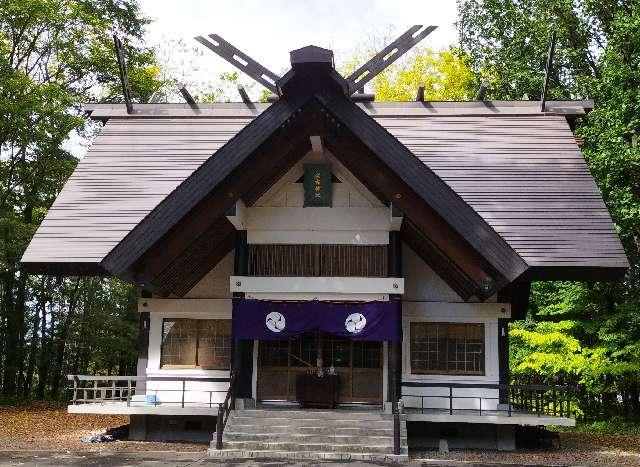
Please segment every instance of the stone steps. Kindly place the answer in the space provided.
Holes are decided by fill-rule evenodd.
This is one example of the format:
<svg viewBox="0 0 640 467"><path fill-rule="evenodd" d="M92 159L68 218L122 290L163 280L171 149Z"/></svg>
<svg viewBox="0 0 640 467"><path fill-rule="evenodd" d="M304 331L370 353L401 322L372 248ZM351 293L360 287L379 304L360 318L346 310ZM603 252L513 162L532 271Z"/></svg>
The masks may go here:
<svg viewBox="0 0 640 467"><path fill-rule="evenodd" d="M294 451L326 452L365 453L391 453L393 445L388 443L383 445L375 444L364 444L356 443L352 444L344 443L335 443L328 439L319 442L311 443L303 443L294 441L290 442L281 441L279 437L272 437L272 441L233 441L227 440L223 441L223 447L229 449L250 451L257 450Z"/></svg>
<svg viewBox="0 0 640 467"><path fill-rule="evenodd" d="M360 427L346 426L311 426L295 426L295 430L301 434L315 434L338 435L342 435L365 436L369 435L376 436L393 436L393 428L384 427L382 428ZM272 434L285 434L291 431L292 425L257 425L234 423L233 426L236 431L246 433L262 433L266 432ZM226 434L229 429L224 430Z"/></svg>
<svg viewBox="0 0 640 467"><path fill-rule="evenodd" d="M406 460L408 452L405 417L401 417L401 455L393 456L393 415L375 411L331 410L248 409L232 411L223 436L223 450L215 450L215 433L209 453L212 457L311 459L388 461Z"/></svg>
<svg viewBox="0 0 640 467"><path fill-rule="evenodd" d="M392 419L392 415L378 411L344 410L322 410L300 409L293 410L283 409L247 409L231 413L236 416L247 415L256 420L262 418L270 419L274 418L297 419L311 419L342 420L346 419L355 420L388 420Z"/></svg>
<svg viewBox="0 0 640 467"><path fill-rule="evenodd" d="M384 436L363 436L327 434L293 434L289 433L285 434L263 433L229 432L224 431L224 439L231 441L243 441L250 437L254 441L267 442L271 442L275 435L280 442L305 443L360 444L393 446L393 441L392 434Z"/></svg>
<svg viewBox="0 0 640 467"><path fill-rule="evenodd" d="M393 462L400 463L408 461L408 456L405 452L399 455L378 453L364 453L332 452L320 451L316 452L306 451L287 451L265 450L254 450L250 451L229 449L223 449L221 450L209 449L209 456L213 458L226 459L263 459L304 460L351 461L374 462L390 463Z"/></svg>

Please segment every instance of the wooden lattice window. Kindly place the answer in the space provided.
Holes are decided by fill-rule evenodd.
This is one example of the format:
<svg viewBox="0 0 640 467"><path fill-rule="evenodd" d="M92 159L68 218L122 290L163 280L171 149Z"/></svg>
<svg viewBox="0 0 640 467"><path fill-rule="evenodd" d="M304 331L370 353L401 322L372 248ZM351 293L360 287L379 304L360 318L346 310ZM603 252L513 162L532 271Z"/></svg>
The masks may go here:
<svg viewBox="0 0 640 467"><path fill-rule="evenodd" d="M177 319L163 319L162 332L161 357L161 368L191 368L214 369L229 369L231 352L231 320L215 320Z"/></svg>
<svg viewBox="0 0 640 467"><path fill-rule="evenodd" d="M426 322L413 322L410 326L410 350L411 372L415 374L485 375L485 343L484 324L478 323L448 323Z"/></svg>
<svg viewBox="0 0 640 467"><path fill-rule="evenodd" d="M249 276L300 277L387 277L387 250L386 245L325 245L309 244L305 245L279 244L254 244L249 246Z"/></svg>

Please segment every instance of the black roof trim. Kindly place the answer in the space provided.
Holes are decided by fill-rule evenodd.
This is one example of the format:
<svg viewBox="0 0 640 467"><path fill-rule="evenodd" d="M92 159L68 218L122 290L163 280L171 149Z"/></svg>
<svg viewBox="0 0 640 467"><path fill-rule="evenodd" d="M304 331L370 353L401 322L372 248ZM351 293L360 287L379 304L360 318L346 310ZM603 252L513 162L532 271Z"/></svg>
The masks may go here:
<svg viewBox="0 0 640 467"><path fill-rule="evenodd" d="M67 276L108 276L111 274L98 263L78 262L22 262L23 269L30 274L54 275Z"/></svg>

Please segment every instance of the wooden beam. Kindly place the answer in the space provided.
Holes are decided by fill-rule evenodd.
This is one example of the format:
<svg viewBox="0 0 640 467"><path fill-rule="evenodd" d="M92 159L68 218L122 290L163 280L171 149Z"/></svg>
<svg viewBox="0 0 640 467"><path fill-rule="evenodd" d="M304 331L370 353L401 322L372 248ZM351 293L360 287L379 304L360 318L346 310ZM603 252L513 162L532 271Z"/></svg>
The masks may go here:
<svg viewBox="0 0 640 467"><path fill-rule="evenodd" d="M484 79L481 83L475 98L476 101L484 101L486 97L488 89L488 82Z"/></svg>
<svg viewBox="0 0 640 467"><path fill-rule="evenodd" d="M246 206L240 198L226 213L226 217L236 230L246 230Z"/></svg>
<svg viewBox="0 0 640 467"><path fill-rule="evenodd" d="M250 57L216 34L210 34L208 39L204 37L200 36L195 37L196 40L247 75L265 87L273 93L279 94L276 82L281 78Z"/></svg>
<svg viewBox="0 0 640 467"><path fill-rule="evenodd" d="M545 111L547 96L548 92L550 75L551 75L555 50L557 34L555 30L552 33L549 43L548 53L546 62L545 71L542 94L541 97L541 105L540 109L542 113Z"/></svg>
<svg viewBox="0 0 640 467"><path fill-rule="evenodd" d="M116 34L113 34L114 43L122 89L127 112L129 114L133 113L133 106L130 87L128 77L124 52L124 48L122 42Z"/></svg>
<svg viewBox="0 0 640 467"><path fill-rule="evenodd" d="M351 95L351 100L354 102L374 102L375 100L375 94L371 93L358 92Z"/></svg>
<svg viewBox="0 0 640 467"><path fill-rule="evenodd" d="M252 102L246 90L243 85L239 84L238 83L237 88L237 89L243 102L247 105L251 105L253 103Z"/></svg>
<svg viewBox="0 0 640 467"><path fill-rule="evenodd" d="M184 84L180 83L179 82L178 88L182 96L190 107L196 109L198 108L198 104L189 92Z"/></svg>
<svg viewBox="0 0 640 467"><path fill-rule="evenodd" d="M323 152L322 138L317 135L313 135L315 136L310 136L310 141L312 149L313 152L317 154L322 154Z"/></svg>
<svg viewBox="0 0 640 467"><path fill-rule="evenodd" d="M348 85L350 95L361 89L370 81L422 40L438 27L434 26L428 26L423 29L423 25L414 25L404 33L346 78Z"/></svg>

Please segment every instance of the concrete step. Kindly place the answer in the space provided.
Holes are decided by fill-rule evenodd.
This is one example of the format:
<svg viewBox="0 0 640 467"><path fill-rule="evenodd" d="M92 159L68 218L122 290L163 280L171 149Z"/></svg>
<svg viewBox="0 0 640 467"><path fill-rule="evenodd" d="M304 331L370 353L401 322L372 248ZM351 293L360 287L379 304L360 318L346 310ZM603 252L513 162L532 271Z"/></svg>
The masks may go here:
<svg viewBox="0 0 640 467"><path fill-rule="evenodd" d="M406 459L407 449L406 419L401 417L400 433L401 457L393 456L393 415L380 412L371 412L340 410L329 411L323 410L249 409L232 411L223 436L223 450L215 450L215 434L209 452L212 456L217 457L311 459L396 461Z"/></svg>
<svg viewBox="0 0 640 467"><path fill-rule="evenodd" d="M393 436L393 427L371 428L373 427L347 426L342 427L336 426L314 426L270 425L271 426L261 425L233 423L232 426L235 431L247 433L262 433L267 432L272 434L279 433L287 433L293 430L301 434L326 434L364 436L368 435L377 436ZM230 428L227 428L225 431L226 434Z"/></svg>
<svg viewBox="0 0 640 467"><path fill-rule="evenodd" d="M231 441L223 442L223 447L227 449L232 449L250 451L260 450L283 451L299 451L322 452L338 452L361 453L390 453L392 450L392 445L371 445L340 443L327 443L323 442L313 443L281 442L278 437L274 437L279 441Z"/></svg>
<svg viewBox="0 0 640 467"><path fill-rule="evenodd" d="M345 418L343 419L303 418L287 418L283 417L261 418L253 418L250 416L244 414L240 415L234 415L228 420L232 422L245 425L264 426L271 426L275 425L297 427L303 426L350 427L360 427L383 428L387 427L394 422L390 420L362 420Z"/></svg>
<svg viewBox="0 0 640 467"><path fill-rule="evenodd" d="M217 450L213 448L208 450L209 456L213 458L242 459L272 459L295 460L322 460L345 461L361 461L366 462L399 463L408 461L408 453L405 448L400 455L396 455L385 453L352 453L354 452L299 451L252 450L248 451L237 449L227 449Z"/></svg>
<svg viewBox="0 0 640 467"><path fill-rule="evenodd" d="M249 433L233 431L229 432L225 431L223 435L223 441L271 442L276 437L278 442L293 443L315 443L338 444L377 445L393 446L393 436L387 436L338 435L330 434L307 434L291 433L283 434L265 433Z"/></svg>
<svg viewBox="0 0 640 467"><path fill-rule="evenodd" d="M393 416L378 410L367 411L351 410L325 410L303 409L294 410L280 409L246 409L234 411L237 415L244 414L255 419L261 418L265 418L269 419L274 417L278 418L297 419L324 419L333 420L338 419L361 420L391 420Z"/></svg>

